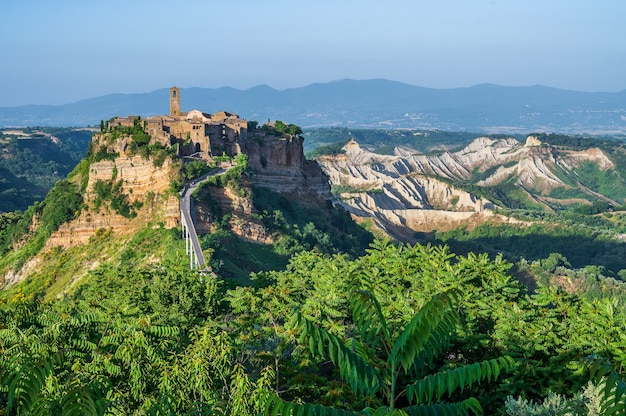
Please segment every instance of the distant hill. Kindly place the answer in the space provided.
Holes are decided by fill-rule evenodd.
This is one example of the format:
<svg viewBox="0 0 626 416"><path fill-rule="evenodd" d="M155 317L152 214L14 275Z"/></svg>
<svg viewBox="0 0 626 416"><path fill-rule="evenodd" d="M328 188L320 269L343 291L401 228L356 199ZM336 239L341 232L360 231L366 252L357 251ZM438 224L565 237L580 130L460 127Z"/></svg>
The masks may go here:
<svg viewBox="0 0 626 416"><path fill-rule="evenodd" d="M91 139L92 132L84 129L62 128L26 128L24 129L0 130L0 213L18 210L24 210L37 201L41 201L58 180L64 179L80 160L84 157Z"/></svg>
<svg viewBox="0 0 626 416"><path fill-rule="evenodd" d="M616 93L593 93L562 90L543 86L511 87L483 84L467 88L441 89L425 88L387 80L344 80L283 90L277 90L267 86L258 86L245 90L226 87L216 89L196 88L181 89L183 111L194 109L210 112L224 110L236 113L249 120L264 121L269 118L284 120L304 127L341 126L368 128L414 128L495 133L525 133L537 131L569 133L606 134L626 134L626 90ZM144 94L112 94L59 106L32 105L0 108L0 126L75 126L98 125L100 120L119 115L140 114L144 116L168 113L168 87Z"/></svg>

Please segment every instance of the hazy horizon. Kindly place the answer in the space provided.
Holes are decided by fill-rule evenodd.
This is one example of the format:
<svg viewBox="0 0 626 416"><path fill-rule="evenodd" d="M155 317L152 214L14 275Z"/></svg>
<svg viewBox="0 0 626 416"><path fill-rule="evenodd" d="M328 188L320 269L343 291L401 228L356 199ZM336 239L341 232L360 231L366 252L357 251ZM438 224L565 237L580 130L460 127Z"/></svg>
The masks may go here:
<svg viewBox="0 0 626 416"><path fill-rule="evenodd" d="M115 0L106 3L60 0L56 2L28 1L7 3L3 8L3 24L0 28L0 46L5 53L5 62L0 68L0 108L31 104L59 105L115 93L144 93L171 86L211 88L230 87L243 90L263 84L281 90L346 79L385 79L433 89L465 88L487 83L505 86L542 86L584 92L618 92L626 89L626 42L626 28L621 21L626 12L626 2L619 0L583 1L567 0L444 0L437 2L402 0L384 3L368 0L322 1L294 4L285 0L263 3L250 0L238 0L224 4L191 0L179 6L163 0L126 2Z"/></svg>
<svg viewBox="0 0 626 416"><path fill-rule="evenodd" d="M305 85L282 88L276 88L267 84L259 84L244 88L233 87L228 85L213 87L201 87L197 86L181 87L182 90L195 88L206 89L232 88L241 91L245 91L260 87L268 87L278 91L283 91L304 88L317 84L327 84L349 80L360 81L364 81L381 80L400 83L415 87L437 90L451 90L478 87L482 85L492 85L505 88L510 87L514 88L519 87L538 87L553 88L559 90L578 92L603 93L620 93L626 90L612 91L585 91L559 88L548 85L534 84L536 85L505 85L490 83L488 82L464 86L444 88L436 88L420 85L416 85L400 81L381 78L364 79L360 80L345 78L323 82L312 82ZM77 99L72 101L55 104L51 104L31 103L12 106L0 106L0 108L7 108L34 105L36 106L41 105L60 106L74 104L86 100L113 95L124 95L149 94L161 90L165 90L177 85L173 84L144 91L128 92L114 91L95 96L91 96Z"/></svg>

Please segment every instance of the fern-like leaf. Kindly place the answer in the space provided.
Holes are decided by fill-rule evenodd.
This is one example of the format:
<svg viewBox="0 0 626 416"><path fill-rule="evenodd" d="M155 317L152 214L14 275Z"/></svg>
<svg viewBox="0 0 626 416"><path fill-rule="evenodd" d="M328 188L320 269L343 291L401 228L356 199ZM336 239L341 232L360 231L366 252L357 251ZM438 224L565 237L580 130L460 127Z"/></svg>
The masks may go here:
<svg viewBox="0 0 626 416"><path fill-rule="evenodd" d="M11 409L14 405L21 409L28 411L30 409L42 406L39 400L41 390L45 383L46 379L53 371L54 364L58 362L59 358L56 355L47 360L39 362L32 362L28 361L20 363L17 362L18 356L11 365L11 371L7 371L0 376L0 380L8 393L8 400L7 409Z"/></svg>
<svg viewBox="0 0 626 416"><path fill-rule="evenodd" d="M364 290L359 290L352 297L350 306L353 318L355 323L359 329L362 342L368 345L373 350L377 345L382 343L388 354L391 347L391 335L382 312L380 305L375 297L370 291Z"/></svg>
<svg viewBox="0 0 626 416"><path fill-rule="evenodd" d="M328 357L339 370L342 380L349 384L355 394L373 395L379 390L382 385L382 381L377 371L360 355L345 345L339 338L314 324L302 316L299 310L296 310L292 318L291 326L302 334L300 342L304 341L303 337L308 337L308 345L312 354Z"/></svg>
<svg viewBox="0 0 626 416"><path fill-rule="evenodd" d="M492 377L496 379L502 370L508 371L515 363L509 356L499 358L467 365L451 370L442 371L419 380L414 383L407 385L406 392L409 401L419 404L422 403L431 403L434 399L439 400L445 393L450 397L455 390L459 389L462 391L467 387L471 388L474 383L479 383L484 380L490 381Z"/></svg>
<svg viewBox="0 0 626 416"><path fill-rule="evenodd" d="M440 350L443 345L441 339L449 339L455 330L458 319L458 315L453 311L452 307L455 301L455 292L446 292L436 296L420 309L396 340L388 360L389 364L399 362L406 373L412 367L417 357L426 353L426 358L430 361Z"/></svg>
<svg viewBox="0 0 626 416"><path fill-rule="evenodd" d="M93 382L86 385L82 385L77 381L73 383L73 388L63 397L62 406L62 414L70 416L98 416L103 415L109 404L106 398L106 393L109 389L108 383L104 382Z"/></svg>

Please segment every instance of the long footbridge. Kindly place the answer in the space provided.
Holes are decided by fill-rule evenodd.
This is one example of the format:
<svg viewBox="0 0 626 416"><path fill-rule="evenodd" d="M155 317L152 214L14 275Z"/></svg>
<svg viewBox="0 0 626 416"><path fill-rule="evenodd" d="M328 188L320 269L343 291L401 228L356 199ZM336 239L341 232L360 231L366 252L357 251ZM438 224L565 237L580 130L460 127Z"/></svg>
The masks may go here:
<svg viewBox="0 0 626 416"><path fill-rule="evenodd" d="M189 257L190 268L205 271L209 270L205 265L205 260L194 223L193 212L194 214L192 195L201 182L212 176L220 175L231 169L229 168L221 168L216 171L206 174L196 179L186 185L181 194L180 205L182 232L182 237L185 241L185 249L186 253Z"/></svg>
<svg viewBox="0 0 626 416"><path fill-rule="evenodd" d="M180 204L182 232L182 236L185 241L185 253L189 256L190 266L191 269L202 269L205 264L205 260L199 241L191 213L191 195L194 190L186 186L181 196Z"/></svg>

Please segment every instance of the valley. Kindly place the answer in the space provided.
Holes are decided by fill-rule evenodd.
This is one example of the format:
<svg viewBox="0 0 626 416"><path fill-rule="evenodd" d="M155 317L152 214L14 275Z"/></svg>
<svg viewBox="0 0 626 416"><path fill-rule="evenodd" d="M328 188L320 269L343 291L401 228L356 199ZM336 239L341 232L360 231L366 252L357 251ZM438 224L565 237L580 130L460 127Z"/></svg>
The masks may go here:
<svg viewBox="0 0 626 416"><path fill-rule="evenodd" d="M396 146L391 154L375 153L376 145L370 145L371 150L364 149L353 138L331 155L322 155L315 157L330 179L337 202L360 221L372 221L376 227L399 241L410 242L446 241L461 250L479 250L494 253L504 253L512 260L539 260L554 252L562 253L577 267L593 264L607 268L617 274L624 268L626 253L622 240L625 196L623 144L588 140L588 147L581 147L574 139L568 144L564 137L545 135L530 135L522 141L509 137L480 137L454 150L424 153L407 146ZM557 233L581 238L575 243L568 239L554 238L555 227L567 230ZM493 238L493 230L500 230L501 239ZM609 176L611 185L599 185ZM524 244L511 243L523 238ZM593 206L603 206L601 210L592 210ZM465 233L470 233L473 237L464 238Z"/></svg>
<svg viewBox="0 0 626 416"><path fill-rule="evenodd" d="M201 122L185 114L165 121L177 124L178 136L151 136L147 127L158 122L131 117L112 122L92 137L85 154L66 177L56 181L44 199L26 209L0 214L0 349L0 406L7 409L72 408L90 414L191 414L195 412L248 415L303 409L308 402L333 414L368 406L383 409L390 405L384 390L358 385L370 376L384 384L387 343L428 355L427 363L412 368L416 375L398 377L402 386L432 378L455 377L456 387L424 402L408 389L399 393L398 407L428 409L443 405L454 415L480 408L487 414L507 414L506 409L522 405L522 395L541 403L555 393L565 403L580 403L582 393L601 402L611 400L610 383L586 370L584 357L597 353L613 364L603 372L618 384L624 367L626 278L625 150L621 141L540 134L505 136L431 131L355 131L352 137L334 129L286 133L252 122L232 138L187 135L185 128ZM192 270L181 233L181 190L191 184L192 214L207 269ZM403 334L421 325L436 325L422 347ZM344 345L360 345L363 361L345 374L352 356ZM308 133L325 139L322 145L304 153ZM277 121L278 129L298 129ZM592 389L609 385L608 394Z"/></svg>
<svg viewBox="0 0 626 416"><path fill-rule="evenodd" d="M79 128L44 128L0 129L0 213L19 210L24 211L36 201L42 200L57 180L65 178L73 168L83 157L91 140L92 130Z"/></svg>

